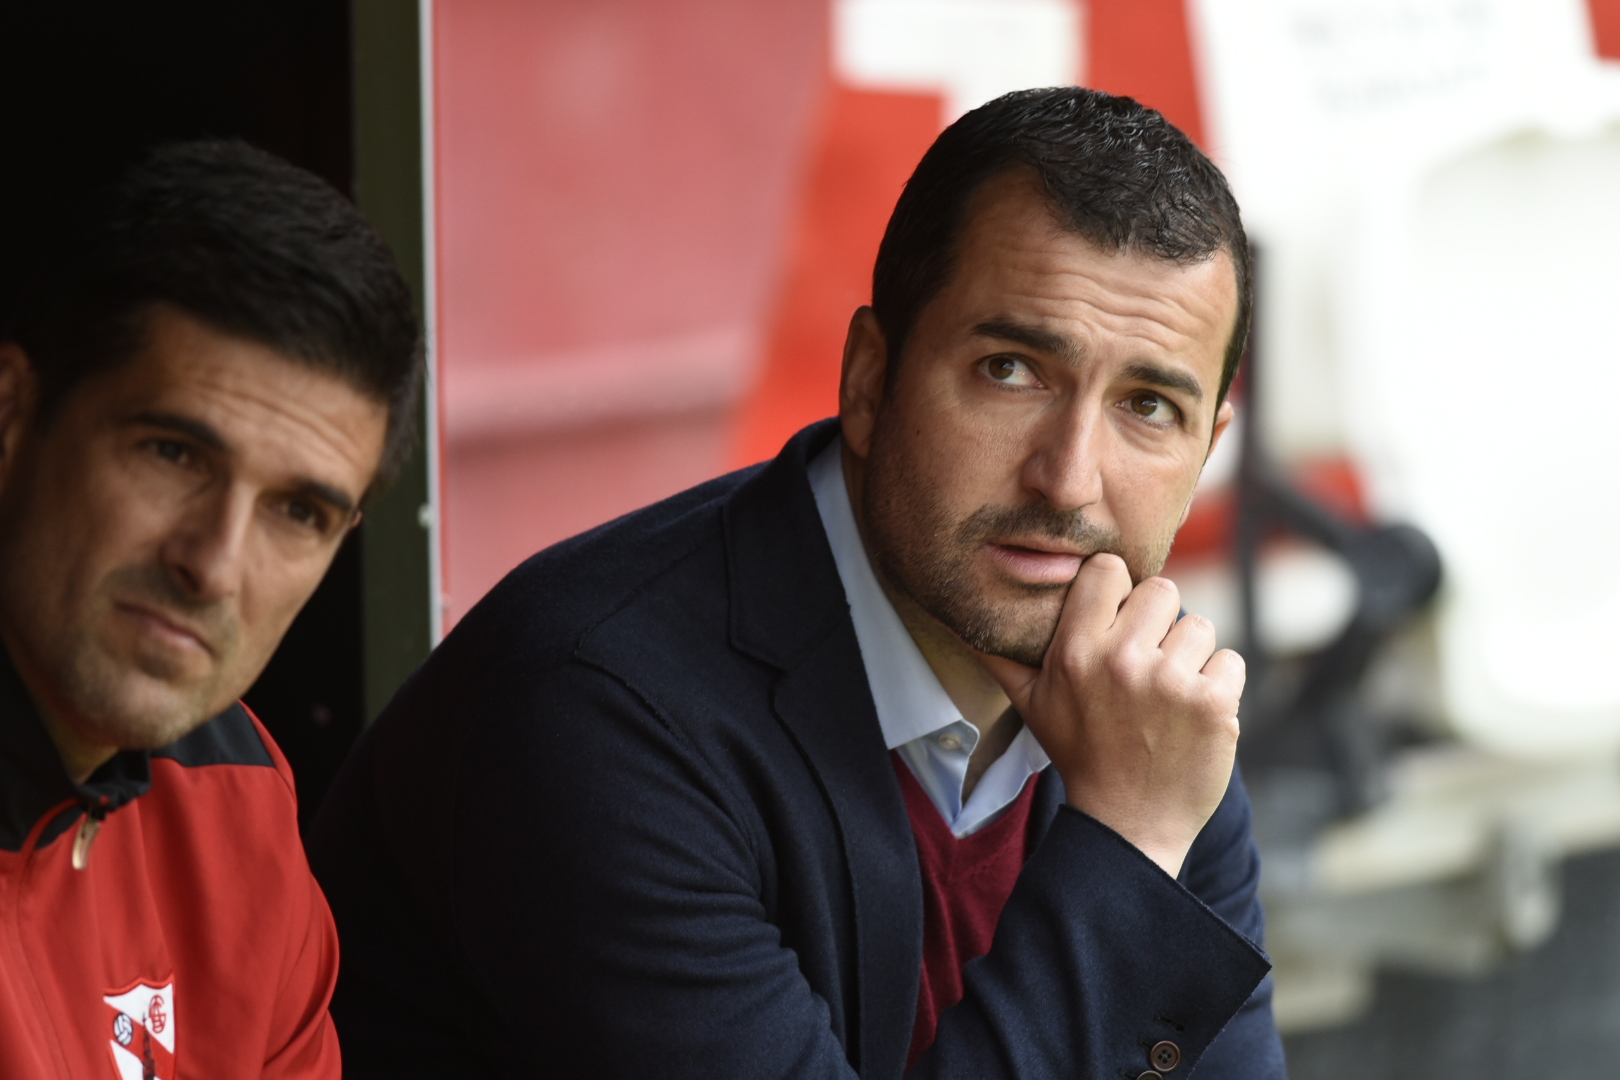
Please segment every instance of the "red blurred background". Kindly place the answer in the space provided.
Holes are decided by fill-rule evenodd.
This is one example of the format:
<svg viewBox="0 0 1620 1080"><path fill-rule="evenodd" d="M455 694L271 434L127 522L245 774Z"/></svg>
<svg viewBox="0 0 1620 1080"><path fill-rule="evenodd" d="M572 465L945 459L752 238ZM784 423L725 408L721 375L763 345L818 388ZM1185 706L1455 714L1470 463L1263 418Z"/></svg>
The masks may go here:
<svg viewBox="0 0 1620 1080"><path fill-rule="evenodd" d="M723 471L769 457L800 426L835 412L838 365L847 318L868 296L871 264L887 215L910 170L942 126L942 99L931 93L873 91L841 83L829 58L829 0L593 0L459 0L433 7L437 273L447 626L522 558L547 545ZM1204 140L1196 57L1183 0L1088 0L1080 10L1079 80L1153 105L1197 140ZM1354 510L1355 479L1340 462L1309 463L1310 486ZM1600 53L1620 59L1620 0L1589 0ZM1198 508L1181 546L1219 545L1225 532L1219 500Z"/></svg>

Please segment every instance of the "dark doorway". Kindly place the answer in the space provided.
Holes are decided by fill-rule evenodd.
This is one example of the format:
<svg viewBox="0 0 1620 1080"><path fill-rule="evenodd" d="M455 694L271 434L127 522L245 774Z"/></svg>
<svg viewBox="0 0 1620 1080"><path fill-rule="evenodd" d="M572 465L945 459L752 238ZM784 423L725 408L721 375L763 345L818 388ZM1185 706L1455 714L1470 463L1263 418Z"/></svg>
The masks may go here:
<svg viewBox="0 0 1620 1080"><path fill-rule="evenodd" d="M315 172L348 194L353 192L350 14L347 0L159 0L133 4L111 0L67 4L25 0L0 0L0 328L8 322L20 282L50 228L88 191L155 143L206 136L243 138ZM320 588L247 698L285 752L297 775L302 821L308 823L362 723L363 696L360 547L352 536Z"/></svg>

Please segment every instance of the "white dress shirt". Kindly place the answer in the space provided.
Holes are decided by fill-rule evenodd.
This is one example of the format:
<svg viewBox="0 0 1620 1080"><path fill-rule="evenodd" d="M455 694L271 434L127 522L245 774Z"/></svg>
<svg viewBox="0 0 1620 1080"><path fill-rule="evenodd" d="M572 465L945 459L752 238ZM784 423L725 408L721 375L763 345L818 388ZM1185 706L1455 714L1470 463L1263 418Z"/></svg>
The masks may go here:
<svg viewBox="0 0 1620 1080"><path fill-rule="evenodd" d="M982 735L977 727L963 718L924 657L876 579L856 524L841 465L842 440L837 439L809 465L809 479L845 592L886 746L899 752L956 837L965 837L995 819L1020 793L1029 777L1049 764L1049 758L1025 726L1003 754L984 772L964 806L962 792L970 756Z"/></svg>

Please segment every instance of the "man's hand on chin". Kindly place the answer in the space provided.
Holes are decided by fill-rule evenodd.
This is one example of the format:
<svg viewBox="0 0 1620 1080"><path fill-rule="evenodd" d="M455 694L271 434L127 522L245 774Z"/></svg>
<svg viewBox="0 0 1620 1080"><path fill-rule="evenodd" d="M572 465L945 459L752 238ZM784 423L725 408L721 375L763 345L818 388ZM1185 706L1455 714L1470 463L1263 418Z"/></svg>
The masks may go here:
<svg viewBox="0 0 1620 1080"><path fill-rule="evenodd" d="M999 657L980 655L1051 759L1063 781L1068 803L1118 832L1172 876L1178 874L1189 848L1224 796L1232 772L1239 729L1237 710L1245 679L1245 662L1232 650L1215 651L1214 625L1199 615L1178 618L1180 596L1173 582L1155 576L1133 587L1124 561L1113 554L1097 554L1086 559L1067 596L1053 640L1039 670Z"/></svg>

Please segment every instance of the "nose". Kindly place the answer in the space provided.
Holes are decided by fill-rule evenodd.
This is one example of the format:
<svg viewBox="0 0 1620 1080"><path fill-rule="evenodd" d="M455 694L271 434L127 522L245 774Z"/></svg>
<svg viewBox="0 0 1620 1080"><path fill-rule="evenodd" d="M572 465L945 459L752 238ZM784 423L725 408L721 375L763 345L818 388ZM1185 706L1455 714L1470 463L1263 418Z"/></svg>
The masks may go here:
<svg viewBox="0 0 1620 1080"><path fill-rule="evenodd" d="M250 494L226 486L198 507L179 525L163 548L163 561L172 578L187 595L198 601L211 601L234 595L239 589L242 581L247 542L254 512L254 504Z"/></svg>
<svg viewBox="0 0 1620 1080"><path fill-rule="evenodd" d="M1039 495L1055 509L1066 512L1094 506L1102 502L1104 491L1103 464L1105 457L1107 432L1097 403L1081 400L1049 418L1037 431L1033 446L1024 464L1021 478L1025 488Z"/></svg>

